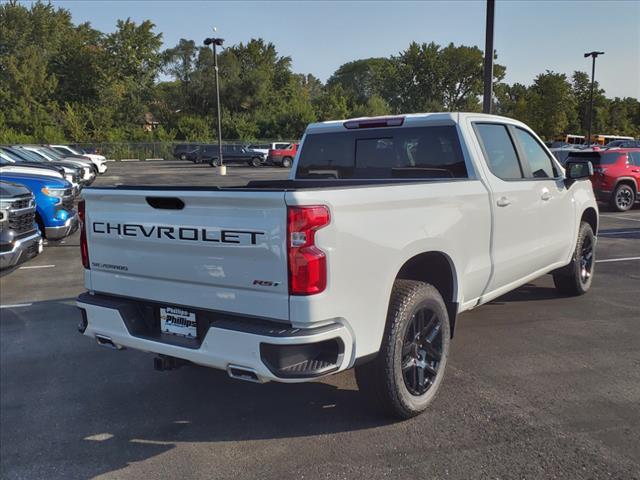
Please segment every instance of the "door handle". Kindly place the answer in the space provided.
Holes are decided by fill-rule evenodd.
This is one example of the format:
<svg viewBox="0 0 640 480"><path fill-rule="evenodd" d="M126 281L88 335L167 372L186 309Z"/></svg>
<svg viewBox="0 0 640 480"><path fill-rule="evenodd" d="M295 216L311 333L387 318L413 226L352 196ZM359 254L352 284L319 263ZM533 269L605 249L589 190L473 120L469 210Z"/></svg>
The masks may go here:
<svg viewBox="0 0 640 480"><path fill-rule="evenodd" d="M511 203L510 199L507 197L503 196L498 199L497 202L496 202L499 207L505 207L510 205Z"/></svg>
<svg viewBox="0 0 640 480"><path fill-rule="evenodd" d="M543 201L547 201L551 199L552 197L551 193L547 189L543 189L541 193L541 197L540 197Z"/></svg>

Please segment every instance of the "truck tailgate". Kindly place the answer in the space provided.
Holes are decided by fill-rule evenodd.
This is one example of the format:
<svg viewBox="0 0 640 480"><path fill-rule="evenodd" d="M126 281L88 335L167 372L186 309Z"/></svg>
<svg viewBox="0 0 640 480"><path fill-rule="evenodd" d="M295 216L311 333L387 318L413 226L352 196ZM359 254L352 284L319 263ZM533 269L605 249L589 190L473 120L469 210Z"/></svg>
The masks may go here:
<svg viewBox="0 0 640 480"><path fill-rule="evenodd" d="M138 188L88 189L83 192L86 203L86 229L90 266L85 278L87 288L92 291L154 301L171 305L216 310L283 320L289 320L287 262L285 243L286 233L286 207L283 192L264 191L162 190Z"/></svg>

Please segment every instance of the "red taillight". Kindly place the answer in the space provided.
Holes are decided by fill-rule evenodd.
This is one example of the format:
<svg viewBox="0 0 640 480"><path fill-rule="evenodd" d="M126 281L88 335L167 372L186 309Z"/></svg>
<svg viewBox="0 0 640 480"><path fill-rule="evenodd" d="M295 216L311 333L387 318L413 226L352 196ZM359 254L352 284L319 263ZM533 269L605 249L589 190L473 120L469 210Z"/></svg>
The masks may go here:
<svg viewBox="0 0 640 480"><path fill-rule="evenodd" d="M82 263L85 269L90 269L87 240L86 236L85 217L85 200L81 199L78 204L78 213L80 224L80 244Z"/></svg>
<svg viewBox="0 0 640 480"><path fill-rule="evenodd" d="M304 206L302 207L288 207L287 245L288 251L289 278L289 291L291 295L312 295L322 292L326 287L326 256L315 244L315 231L329 224L330 220L329 209L325 206Z"/></svg>

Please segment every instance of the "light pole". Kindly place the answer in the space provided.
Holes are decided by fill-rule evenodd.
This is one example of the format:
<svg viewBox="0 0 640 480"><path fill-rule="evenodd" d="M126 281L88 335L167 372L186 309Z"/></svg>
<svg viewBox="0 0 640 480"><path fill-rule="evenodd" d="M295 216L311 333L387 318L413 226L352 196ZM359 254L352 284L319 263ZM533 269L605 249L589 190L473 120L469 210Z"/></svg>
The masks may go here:
<svg viewBox="0 0 640 480"><path fill-rule="evenodd" d="M484 82L483 105L483 113L490 114L492 105L492 92L493 70L494 46L493 48L494 26L495 0L487 0L486 11L485 51L484 54Z"/></svg>
<svg viewBox="0 0 640 480"><path fill-rule="evenodd" d="M219 86L219 79L217 57L217 46L222 46L224 39L211 37L204 40L204 46L212 45L214 57L215 83L216 91L217 126L218 140L218 149L219 171L220 175L226 175L226 169L223 163L222 151L221 120L221 112ZM214 34L216 30L214 27Z"/></svg>
<svg viewBox="0 0 640 480"><path fill-rule="evenodd" d="M592 71L591 80L590 99L588 121L588 128L587 145L591 145L592 116L593 106L594 81L595 73L595 61L598 56L604 54L604 52L593 51L584 54L584 58L592 57Z"/></svg>

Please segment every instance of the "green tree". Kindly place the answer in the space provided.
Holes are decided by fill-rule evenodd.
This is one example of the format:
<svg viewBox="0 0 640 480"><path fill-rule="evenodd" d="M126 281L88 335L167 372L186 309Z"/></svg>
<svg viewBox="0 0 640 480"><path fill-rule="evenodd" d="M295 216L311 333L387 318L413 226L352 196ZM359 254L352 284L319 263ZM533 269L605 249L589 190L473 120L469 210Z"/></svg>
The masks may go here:
<svg viewBox="0 0 640 480"><path fill-rule="evenodd" d="M345 118L350 114L347 97L341 85L339 84L333 86L328 86L323 93L314 102L316 113L318 120L322 121L334 119Z"/></svg>
<svg viewBox="0 0 640 480"><path fill-rule="evenodd" d="M339 86L347 99L350 108L354 108L355 105L361 105L365 104L374 96L382 97L383 93L385 80L394 66L392 60L387 58L368 58L370 59L357 60L341 65L335 73L331 76L327 82L327 87L331 89Z"/></svg>
<svg viewBox="0 0 640 480"><path fill-rule="evenodd" d="M528 103L528 113L529 125L540 135L549 140L566 132L567 128L574 119L575 111L575 102L572 92L571 85L568 81L566 75L548 71L537 76L531 88Z"/></svg>

